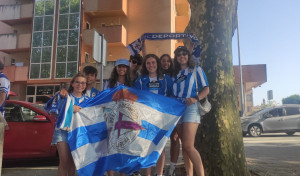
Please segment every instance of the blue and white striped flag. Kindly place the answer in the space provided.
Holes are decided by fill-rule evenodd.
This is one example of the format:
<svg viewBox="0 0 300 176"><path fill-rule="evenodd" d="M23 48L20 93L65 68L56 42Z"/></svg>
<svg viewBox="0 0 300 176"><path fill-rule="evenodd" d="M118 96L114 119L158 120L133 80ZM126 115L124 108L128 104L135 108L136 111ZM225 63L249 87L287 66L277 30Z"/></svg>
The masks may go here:
<svg viewBox="0 0 300 176"><path fill-rule="evenodd" d="M185 105L177 100L148 92L124 86L119 86L115 88L105 90L95 97L91 98L79 105L83 107L78 113L74 113L69 128L68 139L73 158L79 175L97 175L102 176L106 170L114 170L122 173L129 174L141 168L146 168L155 165L172 131L186 107ZM66 128L65 124L62 128ZM63 119L69 119L68 117Z"/></svg>

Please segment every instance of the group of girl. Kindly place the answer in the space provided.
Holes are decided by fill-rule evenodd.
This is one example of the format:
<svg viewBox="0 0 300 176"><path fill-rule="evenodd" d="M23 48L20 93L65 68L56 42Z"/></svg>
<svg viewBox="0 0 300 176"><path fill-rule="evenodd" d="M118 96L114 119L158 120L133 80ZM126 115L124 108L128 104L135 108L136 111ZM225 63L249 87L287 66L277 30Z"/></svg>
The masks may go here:
<svg viewBox="0 0 300 176"><path fill-rule="evenodd" d="M200 111L198 108L197 103L208 95L209 91L208 83L204 72L200 66L195 66L192 62L190 53L186 47L180 45L174 52L174 67L170 55L164 54L159 58L154 54L148 54L142 59L140 55L136 56L131 56L130 62L126 59L120 59L116 61L115 66L111 74L110 79L105 82L104 89L111 88L121 85L131 86L141 90L147 90L153 93L175 98L185 103L187 107L171 136L171 144L173 139L176 139L177 132L182 144L183 157L187 175L193 175L193 168L194 168L198 176L204 176L204 170L201 158L199 153L194 146L194 142L197 129L200 122ZM76 98L74 112L80 111L80 107L75 107L85 96L86 80L85 76L78 74L73 77L70 86L72 89L69 93ZM165 160L165 153L163 151L156 165L156 173L158 176L163 174L163 168ZM173 140L176 149L172 149L178 151L178 140ZM151 175L151 168L147 168L146 171L147 176ZM107 175L113 175L113 171L109 171ZM177 162L172 160L172 155L171 156L171 162ZM71 170L75 167L72 165ZM173 160L177 160L178 156ZM142 66L141 70L138 68Z"/></svg>

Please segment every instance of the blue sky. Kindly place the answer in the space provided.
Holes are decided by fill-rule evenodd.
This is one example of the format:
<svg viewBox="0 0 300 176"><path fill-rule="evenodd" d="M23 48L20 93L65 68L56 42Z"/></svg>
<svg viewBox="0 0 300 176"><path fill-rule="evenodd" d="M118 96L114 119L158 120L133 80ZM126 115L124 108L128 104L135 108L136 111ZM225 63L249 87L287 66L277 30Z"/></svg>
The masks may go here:
<svg viewBox="0 0 300 176"><path fill-rule="evenodd" d="M300 12L300 0L239 0L238 10L239 16L239 28L241 59L242 65L261 64L267 64L267 82L259 87L253 89L253 97L254 105L260 105L263 99L267 100L267 90L273 90L273 98L276 102L281 104L281 99L296 94L300 94ZM237 37L235 32L233 39L233 64L238 65Z"/></svg>

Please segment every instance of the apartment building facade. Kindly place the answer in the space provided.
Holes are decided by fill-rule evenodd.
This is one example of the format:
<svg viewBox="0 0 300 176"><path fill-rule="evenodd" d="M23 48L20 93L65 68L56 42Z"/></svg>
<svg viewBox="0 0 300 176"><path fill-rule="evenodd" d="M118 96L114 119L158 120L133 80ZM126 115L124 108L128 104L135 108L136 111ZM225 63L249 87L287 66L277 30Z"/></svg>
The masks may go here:
<svg viewBox="0 0 300 176"><path fill-rule="evenodd" d="M175 32L179 33L183 32L188 24L190 17L190 8L187 0L0 0L0 58L4 59L5 63L5 73L11 81L11 90L19 95L15 97L10 97L10 99L21 100L36 103L47 101L52 95L63 87L66 87L72 76L79 71L86 65L93 65L100 69L92 57L93 53L93 46L94 30L104 35L107 41L107 66L103 69L104 79L109 78L115 60L119 58L129 58L130 54L126 46L138 38L145 33L168 33ZM251 112L253 105L253 98L252 89L266 82L266 66L257 65L255 66L245 66L243 69L244 98L246 103L246 112ZM183 45L182 41L168 40L162 41L146 41L144 53L154 53L159 56L166 53L172 56L175 48L179 45ZM234 66L236 87L240 98L240 87L238 69ZM96 87L100 88L99 80ZM241 104L239 97L239 107Z"/></svg>
<svg viewBox="0 0 300 176"><path fill-rule="evenodd" d="M92 58L94 30L104 35L107 41L107 60L108 64L104 69L104 78L108 78L115 60L119 58L129 58L130 54L126 47L130 43L137 39L143 34L149 32L160 33L183 32L189 22L190 12L189 3L185 0L110 0L0 0L0 58L4 59L5 65L4 71L11 81L11 90L18 94L18 96L9 98L37 103L45 101L57 91L66 86L73 75L79 71L86 65L93 65L99 67ZM167 40L165 41L146 41L146 52L161 55L165 53L171 54L180 41Z"/></svg>

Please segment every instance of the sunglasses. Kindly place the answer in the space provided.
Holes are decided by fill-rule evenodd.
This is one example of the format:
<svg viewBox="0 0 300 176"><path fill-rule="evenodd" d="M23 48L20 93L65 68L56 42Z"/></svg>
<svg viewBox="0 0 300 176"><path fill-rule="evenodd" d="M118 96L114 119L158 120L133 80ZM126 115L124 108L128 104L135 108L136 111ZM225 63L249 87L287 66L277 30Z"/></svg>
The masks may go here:
<svg viewBox="0 0 300 176"><path fill-rule="evenodd" d="M86 82L75 81L74 83L78 85L82 84L80 85L86 85Z"/></svg>
<svg viewBox="0 0 300 176"><path fill-rule="evenodd" d="M141 65L141 62L139 62L136 60L131 60L132 64L136 64Z"/></svg>
<svg viewBox="0 0 300 176"><path fill-rule="evenodd" d="M186 52L184 51L181 53L176 54L177 57L182 56L182 55L185 56L189 53Z"/></svg>

